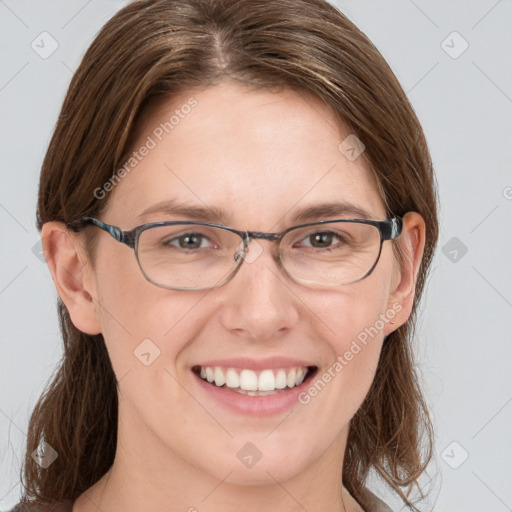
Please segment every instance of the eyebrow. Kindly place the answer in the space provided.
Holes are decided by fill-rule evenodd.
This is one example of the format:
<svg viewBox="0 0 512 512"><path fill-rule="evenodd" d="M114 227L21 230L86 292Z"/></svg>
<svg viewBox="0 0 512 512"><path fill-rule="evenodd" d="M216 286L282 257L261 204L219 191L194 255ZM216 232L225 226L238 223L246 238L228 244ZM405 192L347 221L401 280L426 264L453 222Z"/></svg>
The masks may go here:
<svg viewBox="0 0 512 512"><path fill-rule="evenodd" d="M190 205L182 204L174 200L167 200L156 204L144 210L138 217L140 219L152 214L165 214L180 217L186 219L217 223L228 225L231 220L231 216L226 210L214 206ZM347 218L351 217L358 218L371 219L372 215L369 211L357 205L346 202L328 202L301 208L303 209L296 210L291 219L292 222L306 223L314 221L324 217L333 217L337 216Z"/></svg>

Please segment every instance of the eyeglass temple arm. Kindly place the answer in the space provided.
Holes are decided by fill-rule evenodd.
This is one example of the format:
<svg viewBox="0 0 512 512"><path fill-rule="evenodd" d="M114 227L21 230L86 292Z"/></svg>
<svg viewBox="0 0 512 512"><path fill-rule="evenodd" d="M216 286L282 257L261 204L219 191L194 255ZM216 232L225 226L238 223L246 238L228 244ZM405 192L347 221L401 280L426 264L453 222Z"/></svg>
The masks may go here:
<svg viewBox="0 0 512 512"><path fill-rule="evenodd" d="M381 221L378 226L383 240L391 240L397 238L401 234L403 227L403 219L400 217L394 217L385 221Z"/></svg>
<svg viewBox="0 0 512 512"><path fill-rule="evenodd" d="M135 241L135 236L133 231L124 231L117 227L107 224L96 218L92 217L84 217L81 221L81 226L89 225L93 225L101 229L109 234L116 240L132 248L134 247Z"/></svg>

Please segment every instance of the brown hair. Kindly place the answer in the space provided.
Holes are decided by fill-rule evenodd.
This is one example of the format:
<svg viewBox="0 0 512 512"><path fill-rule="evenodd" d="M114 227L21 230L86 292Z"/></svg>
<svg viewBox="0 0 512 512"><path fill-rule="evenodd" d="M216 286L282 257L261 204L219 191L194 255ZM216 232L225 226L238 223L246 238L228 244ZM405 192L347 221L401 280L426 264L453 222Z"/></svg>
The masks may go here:
<svg viewBox="0 0 512 512"><path fill-rule="evenodd" d="M389 215L402 215L411 210L420 213L426 222L426 245L417 281L413 311L408 322L389 335L384 344L376 376L366 399L351 422L343 470L343 483L362 505L365 501L363 487L371 470L375 470L409 506L414 506L410 493L417 484L431 457L433 440L431 421L417 381L411 345L416 313L438 237L436 186L430 156L422 128L396 77L371 41L332 5L322 0L152 0L132 2L117 13L102 29L86 53L71 82L42 167L37 216L38 228L50 220L69 224L86 215L98 215L109 199L97 200L93 192L107 182L123 164L143 114L154 103L197 86L206 87L228 77L259 88L288 87L311 94L325 102L366 146L364 155L375 176ZM22 479L27 498L42 501L74 499L100 479L114 462L117 437L117 395L116 380L102 335L88 336L75 328L63 303L57 300L65 351L56 374L46 387L31 416ZM58 458L46 469L39 468L30 455L44 440L58 452Z"/></svg>

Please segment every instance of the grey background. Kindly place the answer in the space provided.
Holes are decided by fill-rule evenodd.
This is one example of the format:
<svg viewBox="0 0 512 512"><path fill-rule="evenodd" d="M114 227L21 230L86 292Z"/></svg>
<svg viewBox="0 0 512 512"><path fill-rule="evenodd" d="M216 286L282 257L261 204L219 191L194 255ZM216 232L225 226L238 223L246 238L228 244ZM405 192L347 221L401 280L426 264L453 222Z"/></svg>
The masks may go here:
<svg viewBox="0 0 512 512"><path fill-rule="evenodd" d="M429 475L423 478L434 490L419 508L442 512L511 511L512 421L512 267L512 141L512 1L338 0L337 6L373 40L390 64L407 93L426 131L438 179L441 203L441 229L440 242L420 316L416 344L423 379L436 430L436 454ZM38 256L38 233L35 227L35 206L39 169L68 84L88 44L105 21L126 2L118 0L58 1L0 0L0 139L3 145L0 154L0 229L1 241L0 282L1 345L0 374L0 510L5 510L16 503L21 491L18 477L29 414L62 352L55 309L56 293L47 267ZM51 49L53 38L59 47L45 59L31 47L32 41L40 53ZM402 507L379 486L379 493L399 511ZM39 36L44 30L52 36Z"/></svg>

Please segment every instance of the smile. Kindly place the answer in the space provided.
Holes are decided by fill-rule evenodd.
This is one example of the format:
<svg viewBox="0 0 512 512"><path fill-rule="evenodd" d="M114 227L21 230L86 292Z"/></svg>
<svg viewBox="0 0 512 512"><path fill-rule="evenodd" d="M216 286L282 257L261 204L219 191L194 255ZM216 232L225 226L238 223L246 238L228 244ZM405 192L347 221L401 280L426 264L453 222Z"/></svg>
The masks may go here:
<svg viewBox="0 0 512 512"><path fill-rule="evenodd" d="M257 371L250 369L226 367L194 366L193 370L201 379L217 387L226 387L235 392L252 396L264 396L279 393L285 390L294 388L302 384L315 367L299 367L264 369L261 371Z"/></svg>

